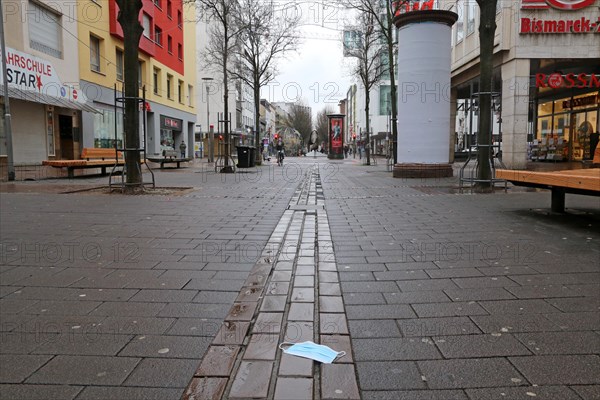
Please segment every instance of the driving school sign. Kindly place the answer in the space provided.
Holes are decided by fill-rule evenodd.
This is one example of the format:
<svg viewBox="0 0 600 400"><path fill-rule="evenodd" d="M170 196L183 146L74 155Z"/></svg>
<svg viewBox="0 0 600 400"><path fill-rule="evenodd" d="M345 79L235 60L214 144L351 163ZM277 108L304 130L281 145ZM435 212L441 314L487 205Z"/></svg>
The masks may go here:
<svg viewBox="0 0 600 400"><path fill-rule="evenodd" d="M37 93L76 102L86 102L82 95L72 86L63 84L54 67L49 61L10 48L6 48L7 81L9 86L20 90ZM0 84L4 84L2 75L0 73ZM0 59L3 57L0 51Z"/></svg>
<svg viewBox="0 0 600 400"><path fill-rule="evenodd" d="M586 15L580 15L585 9L594 5L597 0L521 0L521 10L536 10L547 11L551 10L569 12L568 14L562 14L560 18L543 18L544 13L536 15L534 18L524 17L520 18L520 34L558 34L581 33L600 33L600 15L590 18L589 13Z"/></svg>

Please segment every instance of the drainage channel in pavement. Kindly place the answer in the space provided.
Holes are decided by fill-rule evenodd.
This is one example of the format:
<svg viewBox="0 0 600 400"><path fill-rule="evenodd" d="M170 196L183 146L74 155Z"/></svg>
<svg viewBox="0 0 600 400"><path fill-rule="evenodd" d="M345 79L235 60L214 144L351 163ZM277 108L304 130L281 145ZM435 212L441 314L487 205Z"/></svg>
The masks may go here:
<svg viewBox="0 0 600 400"><path fill-rule="evenodd" d="M183 396L183 400L260 398L267 399L360 399L346 318L320 179L317 165L308 171L293 196L288 207L272 234L258 262L254 266L220 330L209 347ZM346 355L337 359L331 364L322 364L308 359L285 354L278 347L283 342L297 343L311 341L328 346L338 352L344 351Z"/></svg>

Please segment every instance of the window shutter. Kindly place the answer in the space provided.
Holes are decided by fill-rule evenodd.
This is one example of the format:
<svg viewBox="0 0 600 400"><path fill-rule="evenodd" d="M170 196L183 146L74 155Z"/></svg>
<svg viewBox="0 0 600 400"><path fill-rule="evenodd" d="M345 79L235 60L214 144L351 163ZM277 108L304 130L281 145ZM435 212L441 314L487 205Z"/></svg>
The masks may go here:
<svg viewBox="0 0 600 400"><path fill-rule="evenodd" d="M55 13L32 2L29 2L29 9L31 10L29 14L29 24L30 47L36 50L50 55L57 58L62 58L61 33L61 28L59 24L60 19L60 15Z"/></svg>

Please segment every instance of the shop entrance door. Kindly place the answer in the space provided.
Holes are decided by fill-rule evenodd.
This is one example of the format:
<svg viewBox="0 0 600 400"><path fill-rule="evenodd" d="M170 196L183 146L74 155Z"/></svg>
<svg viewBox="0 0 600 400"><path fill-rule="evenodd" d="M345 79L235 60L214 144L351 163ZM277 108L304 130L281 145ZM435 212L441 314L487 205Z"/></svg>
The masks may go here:
<svg viewBox="0 0 600 400"><path fill-rule="evenodd" d="M73 121L71 116L59 115L58 118L60 139L61 157L63 159L74 159L74 154Z"/></svg>

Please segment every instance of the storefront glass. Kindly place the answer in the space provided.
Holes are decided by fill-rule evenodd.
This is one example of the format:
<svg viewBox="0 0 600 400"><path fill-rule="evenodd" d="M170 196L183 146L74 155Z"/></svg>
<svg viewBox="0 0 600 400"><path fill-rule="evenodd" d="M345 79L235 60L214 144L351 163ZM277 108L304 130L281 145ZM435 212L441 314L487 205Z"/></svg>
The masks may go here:
<svg viewBox="0 0 600 400"><path fill-rule="evenodd" d="M537 109L537 130L531 153L531 160L573 161L588 160L593 157L593 142L594 132L598 132L599 128L598 121L599 117L600 93L587 93L580 95L550 101L540 102Z"/></svg>
<svg viewBox="0 0 600 400"><path fill-rule="evenodd" d="M111 110L103 110L103 114L94 114L94 147L99 148L111 148L115 147L115 112ZM117 112L116 116L117 142L117 147L122 148L123 132L123 116L122 112Z"/></svg>

